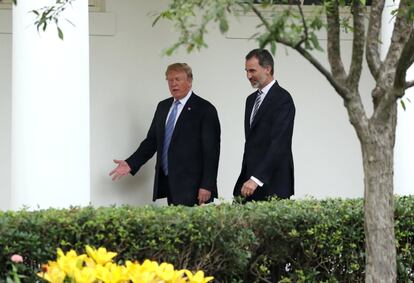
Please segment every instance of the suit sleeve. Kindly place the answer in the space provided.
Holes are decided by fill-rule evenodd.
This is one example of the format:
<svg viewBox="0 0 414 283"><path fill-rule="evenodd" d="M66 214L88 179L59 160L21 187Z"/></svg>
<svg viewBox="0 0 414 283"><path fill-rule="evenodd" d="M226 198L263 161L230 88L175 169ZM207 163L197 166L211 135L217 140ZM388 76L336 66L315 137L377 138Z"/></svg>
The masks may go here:
<svg viewBox="0 0 414 283"><path fill-rule="evenodd" d="M263 160L254 172L253 176L255 177L265 184L269 182L283 155L290 154L291 148L291 142L293 133L293 129L295 113L295 108L292 99L287 99L274 110L275 113L273 117L271 132L271 141Z"/></svg>
<svg viewBox="0 0 414 283"><path fill-rule="evenodd" d="M213 196L217 196L217 179L218 167L220 151L220 136L221 132L220 125L216 109L211 104L205 114L202 120L201 129L201 134L203 166L202 177L200 187L210 190L213 194Z"/></svg>
<svg viewBox="0 0 414 283"><path fill-rule="evenodd" d="M140 168L155 154L157 148L156 125L156 119L159 106L158 106L153 118L150 128L145 139L141 143L137 150L128 158L125 160L131 168L130 174L135 175Z"/></svg>

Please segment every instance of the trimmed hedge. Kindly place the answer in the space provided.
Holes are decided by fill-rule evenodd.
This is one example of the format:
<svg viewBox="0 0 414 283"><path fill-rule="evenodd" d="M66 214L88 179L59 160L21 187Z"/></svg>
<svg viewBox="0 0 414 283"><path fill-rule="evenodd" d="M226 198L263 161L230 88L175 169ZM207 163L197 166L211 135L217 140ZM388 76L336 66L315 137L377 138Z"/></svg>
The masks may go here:
<svg viewBox="0 0 414 283"><path fill-rule="evenodd" d="M284 282L364 282L364 245L362 199L345 200L335 199L318 201L312 200L290 200L249 203L245 205L235 204L210 205L201 207L159 207L155 206L135 207L128 206L100 208L85 207L60 210L52 209L37 211L0 212L0 282L4 281L7 273L11 268L10 255L17 253L24 256L26 276L33 276L33 271L38 271L41 264L55 258L57 246L65 250L73 249L83 252L85 244L97 247L103 246L109 250L119 252L116 261L121 263L127 259L167 261L179 269L202 270L216 278L216 282L270 282L272 277ZM414 281L414 197L399 197L395 203L396 234L398 254L398 282ZM27 282L34 282L36 277L29 277Z"/></svg>

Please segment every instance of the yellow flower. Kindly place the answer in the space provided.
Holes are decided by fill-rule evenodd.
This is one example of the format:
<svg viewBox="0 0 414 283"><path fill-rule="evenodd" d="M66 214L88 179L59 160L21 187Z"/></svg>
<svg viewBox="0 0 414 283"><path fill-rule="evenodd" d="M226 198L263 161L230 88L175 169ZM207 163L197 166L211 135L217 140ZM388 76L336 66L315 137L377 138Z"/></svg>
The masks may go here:
<svg viewBox="0 0 414 283"><path fill-rule="evenodd" d="M206 283L214 279L215 278L211 276L209 277L204 277L204 272L202 271L197 271L195 275L194 275L188 270L186 270L184 271L189 281L187 282L192 283Z"/></svg>
<svg viewBox="0 0 414 283"><path fill-rule="evenodd" d="M128 274L130 280L134 283L150 283L154 282L155 283L161 281L159 280L157 281L156 275L153 270L152 272L150 269L156 266L148 263L150 262L148 261L145 267L136 262L132 263L131 261L126 261L126 270Z"/></svg>
<svg viewBox="0 0 414 283"><path fill-rule="evenodd" d="M65 272L60 269L56 262L49 262L49 264L44 267L47 270L44 272L38 273L37 275L42 278L49 282L56 283L63 283L66 276Z"/></svg>
<svg viewBox="0 0 414 283"><path fill-rule="evenodd" d="M167 282L177 283L186 282L186 281L183 276L184 272L184 270L179 270L181 271L174 270L174 266L172 264L166 263L165 262L160 265L158 270L156 272L157 275L162 281Z"/></svg>
<svg viewBox="0 0 414 283"><path fill-rule="evenodd" d="M94 268L97 264L98 265L92 258L88 257L86 257L84 263L85 261L85 265L88 267Z"/></svg>
<svg viewBox="0 0 414 283"><path fill-rule="evenodd" d="M77 255L76 251L72 250L71 250L65 254L64 253L60 248L57 251L58 257L57 261L56 261L59 268L63 271L70 277L74 277L74 274L75 270L82 268L84 260L86 257L86 255Z"/></svg>
<svg viewBox="0 0 414 283"><path fill-rule="evenodd" d="M154 261L151 261L147 259L148 260L145 260L141 266L141 270L144 271L153 272L157 270L158 268L158 263Z"/></svg>
<svg viewBox="0 0 414 283"><path fill-rule="evenodd" d="M83 267L85 268L75 270L74 274L74 278L76 283L93 283L96 279L96 271L94 268L88 267Z"/></svg>
<svg viewBox="0 0 414 283"><path fill-rule="evenodd" d="M73 249L65 254L61 249L57 249L57 260L42 266L43 272L36 274L40 277L49 282L54 283L75 282L73 283L130 283L206 283L214 279L213 277L204 277L204 271L199 271L194 274L188 270L175 270L173 265L166 262L159 264L155 261L145 260L141 265L137 262L126 261L125 265L118 265L112 262L112 258L116 256L116 253L109 252L104 248L95 249L86 245L86 250L89 257L86 254L78 255Z"/></svg>
<svg viewBox="0 0 414 283"><path fill-rule="evenodd" d="M111 262L110 262L105 265L106 266L98 265L95 267L96 271L96 278L103 281L105 283L119 283L128 282L129 277L128 276L127 269L123 266L118 266L118 265Z"/></svg>
<svg viewBox="0 0 414 283"><path fill-rule="evenodd" d="M90 257L98 264L104 265L107 263L112 261L112 258L116 256L117 254L118 253L111 252L107 252L106 248L102 247L98 248L98 250L95 249L87 245L86 247L86 251L89 256Z"/></svg>

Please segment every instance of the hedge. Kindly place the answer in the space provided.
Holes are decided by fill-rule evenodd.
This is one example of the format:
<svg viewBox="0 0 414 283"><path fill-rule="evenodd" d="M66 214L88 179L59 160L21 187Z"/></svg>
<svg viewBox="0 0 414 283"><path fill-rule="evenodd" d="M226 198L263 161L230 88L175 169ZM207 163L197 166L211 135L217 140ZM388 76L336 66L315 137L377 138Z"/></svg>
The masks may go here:
<svg viewBox="0 0 414 283"><path fill-rule="evenodd" d="M0 282L4 282L7 274L11 269L10 255L15 254L23 255L25 266L19 270L27 276L27 282L35 282L34 272L38 272L42 264L56 257L56 249L84 251L85 245L104 247L119 254L115 260L120 263L130 259L140 260L148 259L171 262L176 268L186 268L194 271L203 269L207 275L213 275L216 282L278 282L364 282L364 272L363 199L335 199L321 200L308 199L304 200L276 200L258 203L209 205L200 207L162 207L152 206L136 207L126 206L118 207L53 209L34 211L0 212ZM398 282L414 282L414 197L400 197L395 199L395 215L398 276Z"/></svg>

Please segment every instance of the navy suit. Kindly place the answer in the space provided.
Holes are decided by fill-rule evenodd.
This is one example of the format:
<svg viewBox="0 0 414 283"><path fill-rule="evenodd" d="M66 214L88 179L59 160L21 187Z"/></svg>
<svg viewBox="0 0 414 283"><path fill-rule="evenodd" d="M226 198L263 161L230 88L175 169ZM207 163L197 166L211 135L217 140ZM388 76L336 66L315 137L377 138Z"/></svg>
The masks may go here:
<svg viewBox="0 0 414 283"><path fill-rule="evenodd" d="M275 82L266 95L251 125L250 124L250 118L257 93L250 94L246 100L245 119L245 145L241 172L235 186L233 194L237 196L241 195L241 190L243 183L250 179L252 175L264 183L263 187L258 187L252 195L246 198L246 200L265 200L272 196L277 196L281 198L288 198L294 194L294 171L292 151L291 149L295 111L295 107L291 95L284 89Z"/></svg>
<svg viewBox="0 0 414 283"><path fill-rule="evenodd" d="M161 162L165 125L167 116L174 99L172 97L162 101L158 105L151 125L146 138L132 155L126 161L131 168L131 174L135 174L140 168L145 163L157 152L154 186L153 199L168 197L171 204L192 206L198 203L197 197L199 188L203 188L212 192L212 199L217 196L217 177L220 147L220 125L216 109L211 103L193 93L183 107L182 111L175 125L168 152L168 163L169 173L168 178L164 181Z"/></svg>

